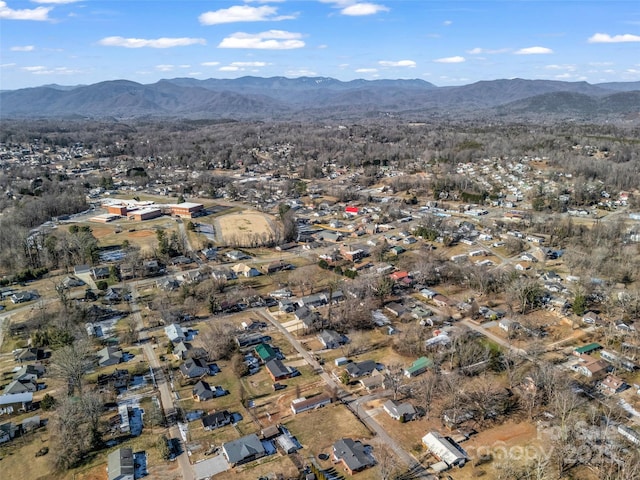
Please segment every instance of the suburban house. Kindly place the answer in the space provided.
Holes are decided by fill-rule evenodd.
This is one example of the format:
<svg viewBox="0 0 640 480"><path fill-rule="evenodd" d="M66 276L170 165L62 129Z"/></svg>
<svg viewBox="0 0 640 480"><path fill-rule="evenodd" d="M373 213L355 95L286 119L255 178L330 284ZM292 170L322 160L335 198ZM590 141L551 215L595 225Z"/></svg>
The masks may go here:
<svg viewBox="0 0 640 480"><path fill-rule="evenodd" d="M179 368L184 378L192 379L200 377L208 373L209 368L206 362L200 359L192 358L185 361Z"/></svg>
<svg viewBox="0 0 640 480"><path fill-rule="evenodd" d="M328 302L327 296L323 293L317 293L319 294L314 294L302 297L298 301L298 306L302 308L302 307L306 307L310 309L319 307L327 304Z"/></svg>
<svg viewBox="0 0 640 480"><path fill-rule="evenodd" d="M425 372L429 368L433 368L433 361L427 357L421 357L416 360L404 371L404 375L409 378L417 376Z"/></svg>
<svg viewBox="0 0 640 480"><path fill-rule="evenodd" d="M600 319L599 315L592 311L588 311L583 315L582 320L585 324L595 324L600 321Z"/></svg>
<svg viewBox="0 0 640 480"><path fill-rule="evenodd" d="M292 401L291 405L291 409L294 415L305 411L317 409L330 404L333 400L327 395L317 395L312 397L308 398L301 397Z"/></svg>
<svg viewBox="0 0 640 480"><path fill-rule="evenodd" d="M255 460L266 455L266 452L260 440L256 434L250 434L234 441L223 443L222 448L223 453L228 462L233 466Z"/></svg>
<svg viewBox="0 0 640 480"><path fill-rule="evenodd" d="M110 270L109 267L103 266L98 266L100 267L95 267L91 269L91 276L92 276L94 280L105 279L109 278L110 274Z"/></svg>
<svg viewBox="0 0 640 480"><path fill-rule="evenodd" d="M262 268L263 272L268 275L276 273L284 270L288 270L292 268L292 265L284 262L281 259L280 261L274 262L267 264L263 265Z"/></svg>
<svg viewBox="0 0 640 480"><path fill-rule="evenodd" d="M623 379L614 375L609 374L598 384L599 388L603 391L610 394L616 394L621 392L628 388L628 386Z"/></svg>
<svg viewBox="0 0 640 480"><path fill-rule="evenodd" d="M339 334L333 330L323 330L318 336L319 340L326 349L335 349L348 342L348 338L346 336Z"/></svg>
<svg viewBox="0 0 640 480"><path fill-rule="evenodd" d="M574 367L577 372L589 378L596 378L603 377L609 371L609 364L603 360L594 358L587 354L581 354L579 363Z"/></svg>
<svg viewBox="0 0 640 480"><path fill-rule="evenodd" d="M270 345L266 343L261 343L256 346L254 350L260 361L260 362L264 364L272 360L280 357L275 349Z"/></svg>
<svg viewBox="0 0 640 480"><path fill-rule="evenodd" d="M174 323L169 325L164 328L165 333L168 339L173 343L183 342L186 340L186 336L184 330L181 326Z"/></svg>
<svg viewBox="0 0 640 480"><path fill-rule="evenodd" d="M8 442L12 440L18 432L19 426L11 422L8 422L0 425L0 444Z"/></svg>
<svg viewBox="0 0 640 480"><path fill-rule="evenodd" d="M237 275L242 275L248 278L259 276L261 275L261 272L254 267L252 267L243 263L238 263L232 267L232 271Z"/></svg>
<svg viewBox="0 0 640 480"><path fill-rule="evenodd" d="M207 351L203 348L199 347L195 347L189 342L178 341L174 346L173 355L178 359L184 360L188 358L197 358L206 359L208 355Z"/></svg>
<svg viewBox="0 0 640 480"><path fill-rule="evenodd" d="M9 414L17 410L22 410L27 411L31 406L33 399L33 392L25 392L25 393L2 395L0 395L0 412Z"/></svg>
<svg viewBox="0 0 640 480"><path fill-rule="evenodd" d="M119 348L115 347L105 347L96 353L98 366L103 367L116 365L123 361L123 352Z"/></svg>
<svg viewBox="0 0 640 480"><path fill-rule="evenodd" d="M589 344L575 348L573 352L574 355L579 357L583 354L589 354L603 348L599 343L591 343Z"/></svg>
<svg viewBox="0 0 640 480"><path fill-rule="evenodd" d="M289 378L295 375L296 370L292 368L287 366L279 359L276 358L266 362L265 366L267 370L273 381L277 381Z"/></svg>
<svg viewBox="0 0 640 480"><path fill-rule="evenodd" d="M341 462L350 475L375 465L375 460L368 454L364 445L359 441L355 441L349 438L343 438L334 443L333 448L333 455L335 460Z"/></svg>
<svg viewBox="0 0 640 480"><path fill-rule="evenodd" d="M14 380L23 381L35 381L41 377L45 372L45 366L38 364L33 365L25 365L15 372L14 377L13 375Z"/></svg>
<svg viewBox="0 0 640 480"><path fill-rule="evenodd" d="M15 355L15 360L21 362L19 363L36 361L45 358L45 353L43 349L37 348L27 348L22 350Z"/></svg>
<svg viewBox="0 0 640 480"><path fill-rule="evenodd" d="M391 302L385 305L385 309L395 316L398 317L402 316L406 311L406 309L403 305L396 302Z"/></svg>
<svg viewBox="0 0 640 480"><path fill-rule="evenodd" d="M206 415L202 419L202 423L205 430L212 430L223 427L232 423L232 416L227 410L223 410Z"/></svg>
<svg viewBox="0 0 640 480"><path fill-rule="evenodd" d="M238 261L251 258L251 257L244 253L240 251L236 250L231 250L233 251L230 251L225 254L230 260L234 261Z"/></svg>
<svg viewBox="0 0 640 480"><path fill-rule="evenodd" d="M27 302L32 300L36 298L36 296L31 292L27 291L23 291L21 292L17 292L11 295L10 298L12 302L12 303L17 304Z"/></svg>
<svg viewBox="0 0 640 480"><path fill-rule="evenodd" d="M359 380L359 383L369 392L380 389L385 388L385 375L376 370L374 370L371 375L364 377Z"/></svg>
<svg viewBox="0 0 640 480"><path fill-rule="evenodd" d="M369 375L377 369L377 363L372 360L367 360L360 362L355 362L351 363L346 366L346 370L351 378L359 378L363 376Z"/></svg>
<svg viewBox="0 0 640 480"><path fill-rule="evenodd" d="M241 348L251 347L259 344L271 341L271 337L260 333L249 333L247 334L243 334L236 337L236 341L237 345Z"/></svg>
<svg viewBox="0 0 640 480"><path fill-rule="evenodd" d="M204 401L212 399L216 396L210 385L204 380L201 380L197 382L192 390L192 397L197 401Z"/></svg>
<svg viewBox="0 0 640 480"><path fill-rule="evenodd" d="M36 381L30 380L21 381L17 380L13 380L13 381L6 385L3 391L3 395L21 394L29 392L33 393L37 391L38 387Z"/></svg>
<svg viewBox="0 0 640 480"><path fill-rule="evenodd" d="M608 350L601 350L601 359L605 360L613 365L618 368L623 368L630 372L634 372L637 366L634 362L627 358L626 358L619 354Z"/></svg>
<svg viewBox="0 0 640 480"><path fill-rule="evenodd" d="M640 432L633 429L624 425L618 425L617 429L619 433L630 441L640 446Z"/></svg>
<svg viewBox="0 0 640 480"><path fill-rule="evenodd" d="M415 417L417 413L413 405L407 402L403 403L393 400L389 400L384 403L383 407L386 413L391 417L402 422L410 421Z"/></svg>
<svg viewBox="0 0 640 480"><path fill-rule="evenodd" d="M108 480L134 480L134 460L133 453L131 448L120 448L108 454L108 465L107 469L108 475Z"/></svg>
<svg viewBox="0 0 640 480"><path fill-rule="evenodd" d="M446 463L447 467L458 466L463 466L468 459L467 454L452 440L443 436L438 432L433 431L425 435L422 439L423 444L430 450L433 455L441 461Z"/></svg>

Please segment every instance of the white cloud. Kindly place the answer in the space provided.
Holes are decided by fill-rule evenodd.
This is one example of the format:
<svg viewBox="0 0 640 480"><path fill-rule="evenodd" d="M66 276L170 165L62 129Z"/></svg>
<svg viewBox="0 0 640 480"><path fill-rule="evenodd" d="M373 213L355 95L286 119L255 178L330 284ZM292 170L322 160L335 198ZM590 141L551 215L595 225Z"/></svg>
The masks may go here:
<svg viewBox="0 0 640 480"><path fill-rule="evenodd" d="M446 57L433 60L434 62L439 63L445 63L449 64L458 63L462 63L466 61L465 57L459 56L454 56L450 57Z"/></svg>
<svg viewBox="0 0 640 480"><path fill-rule="evenodd" d="M588 64L591 66L609 66L613 65L613 62L589 62Z"/></svg>
<svg viewBox="0 0 640 480"><path fill-rule="evenodd" d="M25 66L27 67L22 67L23 70L31 72L35 72L39 71L46 70L46 67L42 66Z"/></svg>
<svg viewBox="0 0 640 480"><path fill-rule="evenodd" d="M219 71L236 71L240 70L240 67L230 65L228 66L223 66L219 68Z"/></svg>
<svg viewBox="0 0 640 480"><path fill-rule="evenodd" d="M7 63L5 64L0 64L0 68L11 68L16 66L16 64L14 63Z"/></svg>
<svg viewBox="0 0 640 480"><path fill-rule="evenodd" d="M267 62L256 61L252 61L254 62L233 62L229 65L243 68L246 67L262 67L267 66Z"/></svg>
<svg viewBox="0 0 640 480"><path fill-rule="evenodd" d="M549 64L551 65L546 65L544 68L548 70L565 70L570 72L574 72L577 68L576 65L566 64L562 65L554 64Z"/></svg>
<svg viewBox="0 0 640 480"><path fill-rule="evenodd" d="M467 53L471 55L492 54L498 54L505 53L509 51L510 50L505 48L501 49L486 49L477 47L467 51Z"/></svg>
<svg viewBox="0 0 640 480"><path fill-rule="evenodd" d="M22 52L29 52L34 50L36 48L32 45L27 45L25 46L15 46L10 48L11 51Z"/></svg>
<svg viewBox="0 0 640 480"><path fill-rule="evenodd" d="M603 33L597 33L588 39L588 43L621 43L636 42L640 42L640 35L627 34L623 34L611 36L611 35Z"/></svg>
<svg viewBox="0 0 640 480"><path fill-rule="evenodd" d="M48 18L48 14L52 9L52 7L37 7L33 9L12 9L7 6L6 2L0 0L0 19L17 20L46 21L51 20Z"/></svg>
<svg viewBox="0 0 640 480"><path fill-rule="evenodd" d="M290 77L312 76L316 76L318 74L314 71L310 70L302 68L303 69L293 70L289 70L285 72L285 76Z"/></svg>
<svg viewBox="0 0 640 480"><path fill-rule="evenodd" d="M229 23L244 22L271 21L276 21L292 19L296 18L296 15L281 16L277 16L277 8L265 5L258 7L253 7L246 5L241 5L215 11L209 11L201 14L198 18L199 22L203 25L213 25Z"/></svg>
<svg viewBox="0 0 640 480"><path fill-rule="evenodd" d="M155 68L156 70L164 72L168 72L174 70L175 68L175 66L174 65L166 64L162 64L160 65L156 65Z"/></svg>
<svg viewBox="0 0 640 480"><path fill-rule="evenodd" d="M212 61L208 61L210 62L203 62L199 65L204 66L210 67L212 66L216 66L220 64L220 62Z"/></svg>
<svg viewBox="0 0 640 480"><path fill-rule="evenodd" d="M269 30L269 31L253 34L238 32L232 34L221 41L217 48L239 48L256 49L279 50L284 50L301 48L305 46L305 42L301 40L303 34L278 30Z"/></svg>
<svg viewBox="0 0 640 480"><path fill-rule="evenodd" d="M379 61L378 64L384 67L404 67L413 68L416 66L416 62L411 60L401 60L399 61Z"/></svg>
<svg viewBox="0 0 640 480"><path fill-rule="evenodd" d="M372 15L376 14L380 12L385 12L389 11L389 8L383 5L371 3L354 3L356 4L349 5L342 9L341 12L343 15L352 16L365 16Z"/></svg>
<svg viewBox="0 0 640 480"><path fill-rule="evenodd" d="M453 24L453 22L451 20L447 20L443 22L443 26L449 26Z"/></svg>
<svg viewBox="0 0 640 480"><path fill-rule="evenodd" d="M197 44L206 45L206 41L201 38L189 38L185 37L179 38L170 38L164 37L156 39L149 39L127 38L116 36L102 38L98 43L104 46L112 46L130 48L142 48L146 47L153 48L169 48L181 46L187 46Z"/></svg>
<svg viewBox="0 0 640 480"><path fill-rule="evenodd" d="M29 72L36 75L68 75L82 73L80 70L77 70L66 67L62 67L48 68L44 66L28 66L26 67L22 67L22 70Z"/></svg>
<svg viewBox="0 0 640 480"><path fill-rule="evenodd" d="M529 47L520 49L513 53L520 55L525 55L546 54L551 54L554 52L550 49L545 47L537 46L533 46L535 47Z"/></svg>
<svg viewBox="0 0 640 480"><path fill-rule="evenodd" d="M356 73L373 73L377 72L377 69L375 68L360 68L355 70Z"/></svg>

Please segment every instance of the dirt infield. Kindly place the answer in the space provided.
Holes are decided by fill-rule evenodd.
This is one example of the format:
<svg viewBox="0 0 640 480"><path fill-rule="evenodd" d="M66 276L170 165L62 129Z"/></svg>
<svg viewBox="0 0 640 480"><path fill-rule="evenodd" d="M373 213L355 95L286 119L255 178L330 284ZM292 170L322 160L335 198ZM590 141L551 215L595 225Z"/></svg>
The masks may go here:
<svg viewBox="0 0 640 480"><path fill-rule="evenodd" d="M98 240L114 233L114 229L113 227L101 226L96 226L92 224L91 227L91 232L94 237Z"/></svg>
<svg viewBox="0 0 640 480"><path fill-rule="evenodd" d="M127 232L126 236L134 238L143 238L155 235L155 232L152 230L138 230L140 231L128 232Z"/></svg>
<svg viewBox="0 0 640 480"><path fill-rule="evenodd" d="M216 219L216 233L219 241L230 246L247 247L263 245L272 242L275 234L273 226L274 222L272 217L255 211L246 210L242 212L222 216Z"/></svg>

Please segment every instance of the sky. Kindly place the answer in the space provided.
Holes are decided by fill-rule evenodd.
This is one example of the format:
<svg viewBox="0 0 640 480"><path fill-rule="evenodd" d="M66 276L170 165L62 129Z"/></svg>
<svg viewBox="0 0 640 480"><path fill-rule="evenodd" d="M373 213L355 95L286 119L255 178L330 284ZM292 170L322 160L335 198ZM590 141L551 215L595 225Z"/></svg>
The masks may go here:
<svg viewBox="0 0 640 480"><path fill-rule="evenodd" d="M121 79L150 84L164 78L189 77L201 79L211 78L323 76L346 81L354 79L422 79L439 86L467 84L482 80L514 78L599 82L640 80L640 0L467 1L383 0L0 0L0 89L7 90L51 84L74 85Z"/></svg>

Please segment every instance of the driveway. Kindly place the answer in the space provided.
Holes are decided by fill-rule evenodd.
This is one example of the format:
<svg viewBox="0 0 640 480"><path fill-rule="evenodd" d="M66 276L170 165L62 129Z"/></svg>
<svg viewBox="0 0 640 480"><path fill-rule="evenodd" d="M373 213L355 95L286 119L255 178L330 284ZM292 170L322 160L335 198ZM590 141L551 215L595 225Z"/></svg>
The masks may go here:
<svg viewBox="0 0 640 480"><path fill-rule="evenodd" d="M215 456L197 463L193 464L193 469L195 473L195 480L203 480L207 478L212 477L217 474L229 470L230 466L222 453Z"/></svg>

